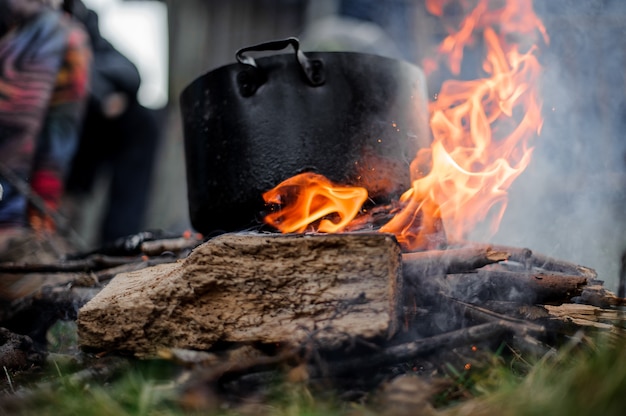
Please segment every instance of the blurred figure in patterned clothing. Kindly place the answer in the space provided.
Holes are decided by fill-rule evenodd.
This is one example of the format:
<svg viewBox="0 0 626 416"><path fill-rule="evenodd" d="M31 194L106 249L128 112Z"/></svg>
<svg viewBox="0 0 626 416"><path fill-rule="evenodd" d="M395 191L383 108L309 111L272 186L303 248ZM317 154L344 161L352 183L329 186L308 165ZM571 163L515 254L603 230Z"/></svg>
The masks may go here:
<svg viewBox="0 0 626 416"><path fill-rule="evenodd" d="M73 0L71 9L65 9L79 22L83 24L89 36L93 57L91 69L90 90L79 144L66 184L66 212L79 229L82 221L81 214L84 210L84 201L96 192L104 191L106 196L101 219L98 224L94 243L98 245L114 243L118 239L142 231L144 216L147 208L157 150L161 135L155 110L147 108L138 101L137 94L141 84L140 74L135 64L111 44L100 32L98 15L79 0ZM95 186L98 178L108 178L106 186L101 189Z"/></svg>
<svg viewBox="0 0 626 416"><path fill-rule="evenodd" d="M45 213L56 212L63 190L64 179L77 146L88 87L88 77L91 55L85 30L59 9L60 1L48 0L0 0L0 185L2 192L0 203L0 261L22 261L35 253L34 260L50 260L56 254L49 240L55 231L54 221ZM45 203L46 211L34 207L24 191L24 184ZM47 240L48 250L42 249ZM27 246L30 254L23 250Z"/></svg>

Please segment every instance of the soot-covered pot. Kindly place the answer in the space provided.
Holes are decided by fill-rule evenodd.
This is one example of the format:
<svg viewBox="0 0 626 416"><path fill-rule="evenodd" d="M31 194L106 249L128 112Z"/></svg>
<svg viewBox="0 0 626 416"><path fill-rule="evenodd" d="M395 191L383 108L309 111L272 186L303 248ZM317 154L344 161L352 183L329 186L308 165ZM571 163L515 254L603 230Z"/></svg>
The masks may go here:
<svg viewBox="0 0 626 416"><path fill-rule="evenodd" d="M315 171L340 184L364 186L373 200L383 202L396 197L410 187L409 166L418 149L429 145L426 85L422 69L407 62L369 54L345 52L302 52L295 37L240 49L236 54L237 63L224 66L206 73L187 86L180 97L183 122L189 205L191 222L198 231L209 233L216 230L233 231L247 228L259 223L259 215L264 209L262 194L286 179L304 171ZM283 53L255 59L248 55L250 51L281 50L291 45L296 53Z"/></svg>

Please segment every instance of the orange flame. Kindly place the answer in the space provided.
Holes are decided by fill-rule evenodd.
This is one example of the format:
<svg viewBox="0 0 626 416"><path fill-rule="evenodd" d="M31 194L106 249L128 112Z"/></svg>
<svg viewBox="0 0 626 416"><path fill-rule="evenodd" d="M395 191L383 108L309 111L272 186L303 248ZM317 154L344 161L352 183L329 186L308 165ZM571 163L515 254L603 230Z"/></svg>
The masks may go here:
<svg viewBox="0 0 626 416"><path fill-rule="evenodd" d="M476 36L481 35L487 53L482 66L485 78L467 81L450 80L443 83L440 92L429 106L433 142L430 148L420 150L411 165L412 187L400 198L404 208L382 228L381 232L394 233L407 251L433 247L432 235L444 225L447 236L453 240L459 240L478 223L490 216L493 233L497 228L507 205L506 190L529 164L532 152L528 141L539 133L542 124L541 105L537 90L537 82L541 68L535 55L535 43L538 32L548 41L545 28L532 9L532 0L427 0L426 6L432 14L444 16L446 7L453 1L469 11L457 29L450 26L450 33L438 48L454 75L459 73L465 47L478 41ZM287 207L281 213L281 223L294 223L287 231L285 227L279 228L283 232L304 231L310 222L295 207ZM326 200L320 213L311 215L312 203L306 205L306 216L315 221L329 212L325 204L337 205ZM342 211L341 224L349 223L348 213L356 215L359 208L352 207ZM427 71L438 68L438 63L432 60L424 64ZM342 196L346 196L352 191L340 187ZM270 192L275 198L282 184ZM359 194L362 203L367 199L367 194ZM330 197L334 192L326 188L326 195ZM324 227L336 231L342 227ZM305 188L311 185L299 182ZM270 218L267 223L274 224Z"/></svg>
<svg viewBox="0 0 626 416"><path fill-rule="evenodd" d="M475 35L485 29L497 27L504 46L509 44L504 38L511 36L534 41L538 31L547 43L548 36L543 24L533 11L532 0L478 0L430 0L426 0L426 9L433 15L445 18L446 10L455 6L465 16L457 29L454 24L446 24L449 34L439 46L437 51L439 56L446 58L448 66L454 75L459 75L465 47L475 44ZM431 59L426 59L423 65L428 76L438 65ZM521 45L511 43L512 48L518 47Z"/></svg>
<svg viewBox="0 0 626 416"><path fill-rule="evenodd" d="M315 173L302 173L286 180L271 190L262 195L266 203L284 205L279 211L268 214L265 218L265 222L285 233L294 232L302 233L311 224L321 219L317 231L330 233L341 231L351 220L355 218L368 196L367 189L358 187L342 187L334 184L323 176ZM325 217L333 214L339 217L339 221L333 222Z"/></svg>

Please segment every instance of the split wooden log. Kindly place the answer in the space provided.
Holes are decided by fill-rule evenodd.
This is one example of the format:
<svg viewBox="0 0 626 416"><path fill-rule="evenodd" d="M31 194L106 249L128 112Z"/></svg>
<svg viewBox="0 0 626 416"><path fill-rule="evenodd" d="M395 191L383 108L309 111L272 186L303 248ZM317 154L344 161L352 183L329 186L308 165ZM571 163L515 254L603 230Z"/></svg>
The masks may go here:
<svg viewBox="0 0 626 416"><path fill-rule="evenodd" d="M623 338L626 338L626 316L623 311L612 309L603 309L596 306L581 304L564 304L559 306L547 305L543 306L548 312L551 319L555 319L574 324L579 327L584 328L594 328L611 332L618 335Z"/></svg>
<svg viewBox="0 0 626 416"><path fill-rule="evenodd" d="M95 297L81 309L77 320L80 343L85 348L101 350L127 350L139 355L152 355L162 346L206 350L217 342L302 343L315 333L314 341L325 347L334 348L356 336L367 338L390 337L397 329L402 299L401 253L395 238L389 234L373 233L369 234L314 235L228 234L217 237L198 247L183 261L118 275Z"/></svg>

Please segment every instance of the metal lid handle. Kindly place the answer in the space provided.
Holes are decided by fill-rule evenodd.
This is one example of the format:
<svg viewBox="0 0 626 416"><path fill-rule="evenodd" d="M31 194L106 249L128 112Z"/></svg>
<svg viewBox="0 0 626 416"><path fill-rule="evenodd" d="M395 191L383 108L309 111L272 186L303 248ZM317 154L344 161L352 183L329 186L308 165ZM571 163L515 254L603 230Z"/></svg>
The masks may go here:
<svg viewBox="0 0 626 416"><path fill-rule="evenodd" d="M285 39L270 41L240 49L236 53L237 62L257 68L256 61L250 56L243 55L247 52L254 51L281 50L291 45L294 49L296 58L309 84L313 86L319 86L325 83L325 78L323 68L323 62L318 59L309 59L300 48L299 40L295 37L290 37Z"/></svg>

